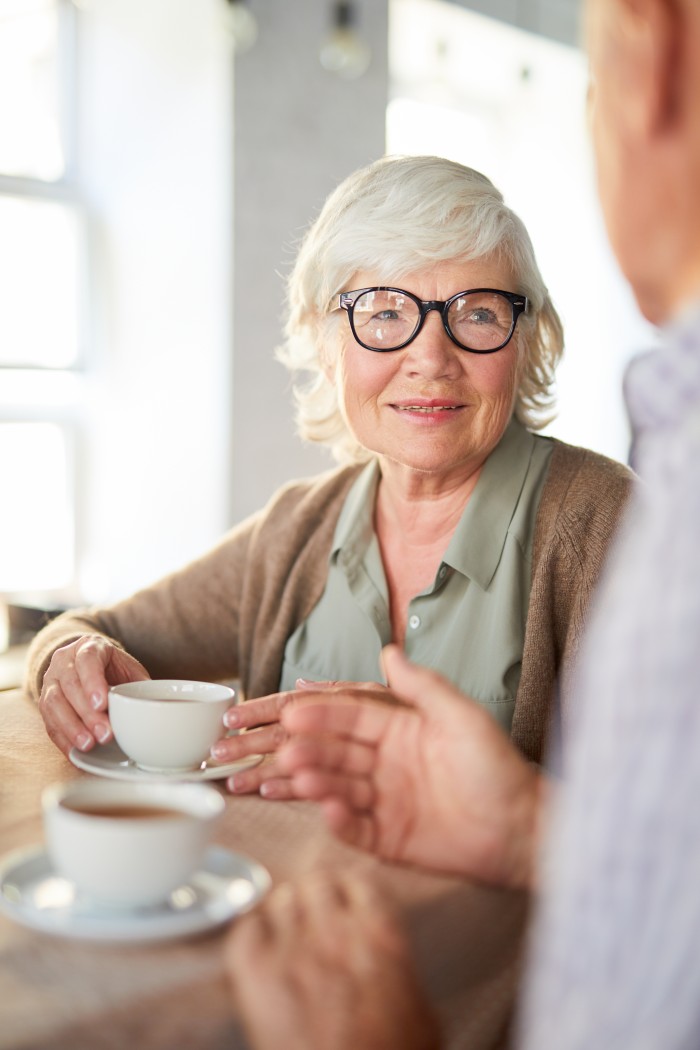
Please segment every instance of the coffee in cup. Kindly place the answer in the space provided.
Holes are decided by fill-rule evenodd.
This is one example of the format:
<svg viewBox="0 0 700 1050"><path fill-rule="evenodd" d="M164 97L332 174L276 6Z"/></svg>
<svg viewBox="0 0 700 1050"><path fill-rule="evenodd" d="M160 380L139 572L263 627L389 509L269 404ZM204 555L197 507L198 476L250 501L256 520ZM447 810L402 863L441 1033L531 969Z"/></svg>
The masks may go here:
<svg viewBox="0 0 700 1050"><path fill-rule="evenodd" d="M92 779L52 785L41 795L47 848L53 866L57 873L71 881L82 896L100 906L117 907L145 907L159 904L193 875L201 864L225 804L218 790L206 785L115 782Z"/></svg>

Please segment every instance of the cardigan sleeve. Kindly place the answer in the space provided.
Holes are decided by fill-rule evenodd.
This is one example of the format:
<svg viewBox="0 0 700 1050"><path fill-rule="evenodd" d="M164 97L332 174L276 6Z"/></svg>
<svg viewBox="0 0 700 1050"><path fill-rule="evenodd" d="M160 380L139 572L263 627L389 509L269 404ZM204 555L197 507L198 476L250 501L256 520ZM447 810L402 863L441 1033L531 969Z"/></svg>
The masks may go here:
<svg viewBox="0 0 700 1050"><path fill-rule="evenodd" d="M153 677L178 677L213 681L236 677L239 672L238 636L241 588L250 541L257 519L253 517L234 529L215 547L199 559L128 598L110 606L81 609L68 612L55 619L37 635L30 647L24 685L29 694L36 699L40 693L44 676L54 652L85 634L96 634L107 638L139 660Z"/></svg>
<svg viewBox="0 0 700 1050"><path fill-rule="evenodd" d="M55 619L36 636L29 650L24 689L36 700L53 653L86 633L104 636L139 660L152 677L177 677L211 681L240 678L245 696L257 696L277 690L284 647L289 636L318 600L327 576L327 555L336 521L346 493L359 468L347 467L286 485L273 496L268 506L230 531L216 547L189 565L114 605L71 611Z"/></svg>

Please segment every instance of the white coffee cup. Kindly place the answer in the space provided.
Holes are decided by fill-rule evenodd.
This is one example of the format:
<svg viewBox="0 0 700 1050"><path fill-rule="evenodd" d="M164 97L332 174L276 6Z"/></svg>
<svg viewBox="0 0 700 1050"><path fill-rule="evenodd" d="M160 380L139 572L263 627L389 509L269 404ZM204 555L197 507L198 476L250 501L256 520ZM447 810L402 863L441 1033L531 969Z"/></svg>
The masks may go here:
<svg viewBox="0 0 700 1050"><path fill-rule="evenodd" d="M80 895L99 906L120 907L142 907L163 903L174 890L187 882L201 864L225 804L217 789L203 784L162 784L103 781L92 778L49 786L42 794L42 803L47 850L55 871L73 883Z"/></svg>
<svg viewBox="0 0 700 1050"><path fill-rule="evenodd" d="M208 757L212 744L226 733L222 716L235 700L234 690L226 686L202 682L178 680L147 680L111 686L108 698L110 720L116 741L125 754L141 768L148 771L176 773L196 769Z"/></svg>

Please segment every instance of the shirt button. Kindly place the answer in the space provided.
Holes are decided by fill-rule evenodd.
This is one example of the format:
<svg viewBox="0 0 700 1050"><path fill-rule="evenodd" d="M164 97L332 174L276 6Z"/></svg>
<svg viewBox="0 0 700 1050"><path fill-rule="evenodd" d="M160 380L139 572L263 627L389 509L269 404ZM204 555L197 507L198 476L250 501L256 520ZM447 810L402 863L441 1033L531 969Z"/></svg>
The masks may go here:
<svg viewBox="0 0 700 1050"><path fill-rule="evenodd" d="M418 628L421 624L421 620L419 616L414 614L409 619L409 627L414 630Z"/></svg>
<svg viewBox="0 0 700 1050"><path fill-rule="evenodd" d="M444 579L445 576L447 572L447 567L444 565L442 565L439 570L438 575L439 579Z"/></svg>

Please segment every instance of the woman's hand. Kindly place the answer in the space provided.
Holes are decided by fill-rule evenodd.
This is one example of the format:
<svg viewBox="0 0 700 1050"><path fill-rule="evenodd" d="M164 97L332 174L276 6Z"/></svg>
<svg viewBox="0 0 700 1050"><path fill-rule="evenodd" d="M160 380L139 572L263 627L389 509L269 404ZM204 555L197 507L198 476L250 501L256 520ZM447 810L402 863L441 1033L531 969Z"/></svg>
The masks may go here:
<svg viewBox="0 0 700 1050"><path fill-rule="evenodd" d="M522 888L533 884L537 842L547 788L545 779L524 758L489 714L436 673L410 664L398 647L390 646L383 654L390 687L407 706L397 707L377 703L350 688L332 699L300 694L283 713L283 723L291 738L278 755L279 770L291 777L294 796L321 801L330 828L347 842L390 860L418 864L441 872L462 875L497 885Z"/></svg>
<svg viewBox="0 0 700 1050"><path fill-rule="evenodd" d="M73 746L84 752L92 749L96 742L105 743L113 736L107 713L109 686L121 683L149 679L149 674L136 659L99 635L85 635L74 642L55 651L43 679L39 708L49 736L66 756Z"/></svg>
<svg viewBox="0 0 700 1050"><path fill-rule="evenodd" d="M225 784L230 792L240 794L259 792L266 799L287 800L295 797L291 779L280 771L276 755L278 749L287 739L288 735L280 720L282 710L300 692L288 691L248 701L231 708L223 718L228 729L245 730L235 736L222 738L212 748L212 757L219 763L230 763L253 754L262 754L266 757L260 765L230 776ZM327 693L351 688L377 700L390 698L389 690L377 683L361 683L326 681L317 683L297 678L297 690Z"/></svg>
<svg viewBox="0 0 700 1050"><path fill-rule="evenodd" d="M226 946L226 965L236 1006L249 1039L254 1050L392 1050L435 1050L441 1044L436 1020L418 984L406 939L396 919L370 883L353 873L335 874L316 872L297 885L282 883L256 910L235 922Z"/></svg>

